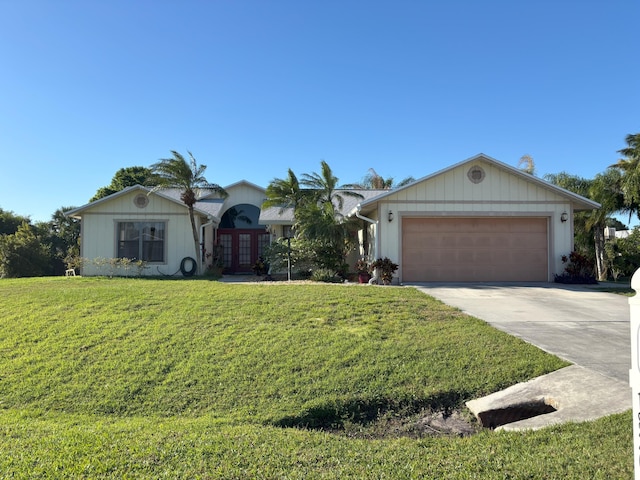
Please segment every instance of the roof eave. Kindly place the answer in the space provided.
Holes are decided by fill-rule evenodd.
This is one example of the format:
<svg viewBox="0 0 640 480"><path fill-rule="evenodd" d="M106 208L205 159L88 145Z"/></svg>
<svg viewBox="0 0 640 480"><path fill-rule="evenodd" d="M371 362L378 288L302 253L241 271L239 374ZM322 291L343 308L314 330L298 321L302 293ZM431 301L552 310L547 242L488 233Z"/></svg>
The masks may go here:
<svg viewBox="0 0 640 480"><path fill-rule="evenodd" d="M135 190L144 190L147 194L151 192L149 189L140 185L133 185L135 186L130 186L112 194L71 210L65 212L65 215L74 218L81 218L81 213L85 210L92 208L99 204L104 203L118 197Z"/></svg>
<svg viewBox="0 0 640 480"><path fill-rule="evenodd" d="M148 195L153 194L186 208L188 207L184 203L168 195L162 193L162 189L155 189L146 187L139 185L133 185L110 195L89 203L77 208L65 212L65 215L77 219L81 219L83 212L100 204L109 201L136 190L140 190L144 192ZM194 212L196 212L200 215L208 218L212 216L212 214L194 206Z"/></svg>

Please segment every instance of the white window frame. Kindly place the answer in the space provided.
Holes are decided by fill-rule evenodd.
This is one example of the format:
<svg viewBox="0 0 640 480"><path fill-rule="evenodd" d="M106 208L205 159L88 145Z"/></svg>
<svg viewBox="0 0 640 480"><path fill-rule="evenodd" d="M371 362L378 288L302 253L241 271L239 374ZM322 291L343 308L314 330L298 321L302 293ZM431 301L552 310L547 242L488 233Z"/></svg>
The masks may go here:
<svg viewBox="0 0 640 480"><path fill-rule="evenodd" d="M138 242L137 251L136 255L131 255L125 257L136 260L141 260L151 264L166 264L167 258L167 236L168 220L147 220L143 221L127 219L115 220L115 231L116 241L115 250L117 258L124 258L127 249L121 246L121 242ZM149 247L154 243L162 243L161 247L162 259L152 261L147 258L143 258L145 255L145 234L151 239ZM122 226L126 224L132 224L137 232L137 238L131 239L124 238ZM156 238L152 237L153 231L158 225L162 225L162 238ZM153 225L150 229L152 230L151 234L145 233L144 228ZM157 252L156 248L148 250L152 252Z"/></svg>

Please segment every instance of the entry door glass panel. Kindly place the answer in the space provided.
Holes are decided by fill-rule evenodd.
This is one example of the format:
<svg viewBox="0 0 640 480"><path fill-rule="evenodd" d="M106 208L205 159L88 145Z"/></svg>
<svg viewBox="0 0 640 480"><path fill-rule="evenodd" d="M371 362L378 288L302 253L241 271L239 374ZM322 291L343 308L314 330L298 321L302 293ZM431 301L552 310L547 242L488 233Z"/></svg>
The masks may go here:
<svg viewBox="0 0 640 480"><path fill-rule="evenodd" d="M238 235L238 262L240 266L245 266L251 264L251 234L247 233L242 233Z"/></svg>
<svg viewBox="0 0 640 480"><path fill-rule="evenodd" d="M232 268L232 234L219 234L219 244L222 245L223 253L223 264L225 268Z"/></svg>
<svg viewBox="0 0 640 480"><path fill-rule="evenodd" d="M217 243L222 246L225 273L250 273L259 256L262 255L265 248L270 242L270 234L254 229L246 229L242 231L235 229L227 229L224 231L218 231Z"/></svg>

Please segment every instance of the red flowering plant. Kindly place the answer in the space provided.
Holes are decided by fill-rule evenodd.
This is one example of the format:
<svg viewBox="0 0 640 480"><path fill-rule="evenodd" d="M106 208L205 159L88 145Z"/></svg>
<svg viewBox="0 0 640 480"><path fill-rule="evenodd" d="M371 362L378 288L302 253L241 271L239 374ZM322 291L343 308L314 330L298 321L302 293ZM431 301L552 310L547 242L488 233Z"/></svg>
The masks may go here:
<svg viewBox="0 0 640 480"><path fill-rule="evenodd" d="M560 275L556 274L554 279L556 283L573 284L596 284L597 282L594 274L595 268L593 260L589 257L579 252L573 251L568 255L570 256L564 255L560 258L565 266L564 272Z"/></svg>
<svg viewBox="0 0 640 480"><path fill-rule="evenodd" d="M369 273L371 272L371 268L369 262L363 258L357 261L355 267L357 273Z"/></svg>
<svg viewBox="0 0 640 480"><path fill-rule="evenodd" d="M378 270L378 274L384 284L389 285L392 281L393 275L397 269L398 269L399 265L390 260L387 256L383 258L379 258L371 264L371 267Z"/></svg>

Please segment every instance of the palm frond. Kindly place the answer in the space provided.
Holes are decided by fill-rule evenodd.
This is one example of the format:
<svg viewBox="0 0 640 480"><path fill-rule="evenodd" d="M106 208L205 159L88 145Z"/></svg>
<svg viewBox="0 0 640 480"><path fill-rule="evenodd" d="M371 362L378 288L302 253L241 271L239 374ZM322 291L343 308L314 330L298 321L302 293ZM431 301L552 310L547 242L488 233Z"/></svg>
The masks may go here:
<svg viewBox="0 0 640 480"><path fill-rule="evenodd" d="M156 186L153 187L152 191L163 189L173 188L181 190L183 193L181 197L187 206L192 207L196 200L201 196L203 191L212 191L224 198L228 195L224 188L217 184L208 182L204 175L207 166L198 164L191 152L188 152L189 158L188 162L179 152L172 150L172 158L165 158L156 163L151 166L152 179Z"/></svg>

